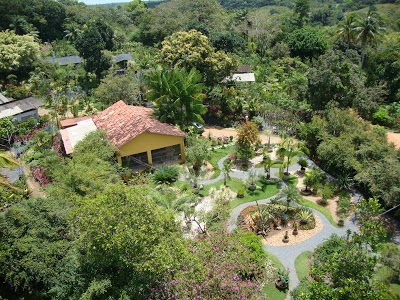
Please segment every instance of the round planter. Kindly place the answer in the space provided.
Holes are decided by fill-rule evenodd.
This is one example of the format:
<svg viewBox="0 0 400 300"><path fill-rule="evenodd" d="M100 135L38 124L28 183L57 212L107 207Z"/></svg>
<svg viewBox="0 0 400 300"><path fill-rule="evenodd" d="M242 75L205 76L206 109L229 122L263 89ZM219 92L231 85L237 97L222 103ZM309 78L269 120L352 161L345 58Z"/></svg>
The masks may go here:
<svg viewBox="0 0 400 300"><path fill-rule="evenodd" d="M304 190L301 190L300 193L305 196L307 196L311 195L312 191L311 193L311 190L306 190L308 191Z"/></svg>
<svg viewBox="0 0 400 300"><path fill-rule="evenodd" d="M297 234L298 236L298 230L294 229L292 233L292 234L296 236Z"/></svg>
<svg viewBox="0 0 400 300"><path fill-rule="evenodd" d="M289 242L289 238L285 238L285 236L282 240L282 242L287 243Z"/></svg>
<svg viewBox="0 0 400 300"><path fill-rule="evenodd" d="M256 185L254 184L250 184L248 187L249 190L252 191L256 190Z"/></svg>
<svg viewBox="0 0 400 300"><path fill-rule="evenodd" d="M278 289L286 289L287 287L288 286L284 283L279 279L279 278L275 280L275 284Z"/></svg>

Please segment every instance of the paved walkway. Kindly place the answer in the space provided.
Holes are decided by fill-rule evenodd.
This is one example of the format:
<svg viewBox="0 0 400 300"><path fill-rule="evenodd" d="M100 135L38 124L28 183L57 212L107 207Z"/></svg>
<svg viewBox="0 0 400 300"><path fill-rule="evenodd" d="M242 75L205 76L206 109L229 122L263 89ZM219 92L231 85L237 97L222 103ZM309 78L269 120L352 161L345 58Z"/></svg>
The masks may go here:
<svg viewBox="0 0 400 300"><path fill-rule="evenodd" d="M298 255L305 251L313 251L316 247L327 239L333 234L336 234L340 236L346 236L347 230L356 231L357 229L355 217L353 214L343 227L339 228L333 226L322 213L316 210L312 209L313 213L317 215L322 220L323 226L322 230L307 240L295 245L289 246L270 246L264 245L263 248L267 251L277 256L281 262L289 272L290 282L289 290L292 290L298 286L300 280L297 276L295 268L295 260ZM229 230L232 230L236 228L236 220L242 210L249 206L257 205L255 201L239 205L232 210L228 226ZM247 178L247 172L237 170L233 170L230 174L230 177L245 179ZM199 181L202 185L212 184L223 179L223 172L215 179ZM280 170L277 168L271 168L271 178L279 179L278 180L282 186L287 184L274 175ZM296 163L288 167L290 173L300 169L300 165ZM361 197L362 196L353 190L352 197L355 202L358 202ZM267 199L258 200L259 205L269 203L274 196ZM224 161L229 157L227 156L218 161L219 168L222 169ZM262 168L256 168L258 175L265 174L264 169ZM319 169L310 159L308 162L309 167L314 166ZM330 180L334 178L328 175L327 175Z"/></svg>

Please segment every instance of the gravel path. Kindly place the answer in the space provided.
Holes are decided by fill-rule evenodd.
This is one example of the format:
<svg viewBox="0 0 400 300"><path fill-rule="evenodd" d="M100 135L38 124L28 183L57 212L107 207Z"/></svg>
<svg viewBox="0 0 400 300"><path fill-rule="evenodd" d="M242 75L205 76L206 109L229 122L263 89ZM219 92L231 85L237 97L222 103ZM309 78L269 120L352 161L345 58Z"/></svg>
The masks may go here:
<svg viewBox="0 0 400 300"><path fill-rule="evenodd" d="M295 260L298 255L305 251L313 251L316 247L327 239L333 234L336 234L340 236L346 236L348 230L357 231L355 216L354 213L342 228L338 228L333 226L322 213L316 210L312 209L313 213L317 215L322 220L323 226L322 230L307 240L295 245L289 246L273 246L263 245L263 248L267 251L277 256L277 257L289 272L290 282L289 290L292 290L297 287L300 281L295 270ZM229 230L232 230L236 228L236 220L242 210L249 206L257 205L255 201L239 205L232 210L228 226ZM247 179L247 172L236 170L230 171L230 176L236 178L243 179ZM217 178L210 180L205 180L199 182L204 185L212 184L223 179L223 174L221 173ZM276 178L280 182L281 186L286 185L283 181L277 178L275 174L280 170L277 168L271 168L271 178ZM288 167L290 172L298 171L301 167L296 163ZM359 193L352 191L352 197L355 202L358 202L361 197ZM267 199L258 200L259 205L269 203L274 196ZM218 165L222 170L223 163L227 158L227 156L218 161ZM263 168L256 168L257 173L261 175L265 173ZM310 159L308 162L310 167L314 166L319 169ZM329 180L334 178L328 175Z"/></svg>

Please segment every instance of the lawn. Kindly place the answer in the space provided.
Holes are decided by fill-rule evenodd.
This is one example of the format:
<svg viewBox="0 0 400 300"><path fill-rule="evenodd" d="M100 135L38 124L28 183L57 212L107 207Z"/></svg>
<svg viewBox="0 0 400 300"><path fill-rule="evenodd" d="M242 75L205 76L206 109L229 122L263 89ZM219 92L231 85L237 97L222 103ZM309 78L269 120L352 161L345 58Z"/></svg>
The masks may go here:
<svg viewBox="0 0 400 300"><path fill-rule="evenodd" d="M312 254L312 252L310 251L305 251L295 258L295 267L298 278L301 280L305 278L308 278L310 270L309 261L309 259Z"/></svg>
<svg viewBox="0 0 400 300"><path fill-rule="evenodd" d="M234 152L235 148L233 145L230 145L225 148L221 148L215 149L212 152L210 161L209 161L212 166L214 170L214 175L213 173L212 178L215 178L219 176L221 171L218 166L218 164L217 164L220 159Z"/></svg>
<svg viewBox="0 0 400 300"><path fill-rule="evenodd" d="M263 291L266 295L266 300L285 300L288 292L288 289L284 290L277 289L274 282L270 283L266 284L263 289ZM285 268L283 265L276 256L271 253L267 252L266 252L268 257L274 264L278 269L280 269L284 270Z"/></svg>
<svg viewBox="0 0 400 300"><path fill-rule="evenodd" d="M259 178L256 183L258 188L254 191L250 191L246 187L244 195L244 198L234 198L231 202L231 209L241 204L254 201L268 198L273 196L279 192L279 185L276 181L272 180L270 182L266 182L263 178ZM227 186L236 193L241 189L244 185L243 181L237 178L233 178L227 180ZM211 188L220 189L223 185L223 180L216 183L205 186L203 190L199 191L202 196L207 196Z"/></svg>

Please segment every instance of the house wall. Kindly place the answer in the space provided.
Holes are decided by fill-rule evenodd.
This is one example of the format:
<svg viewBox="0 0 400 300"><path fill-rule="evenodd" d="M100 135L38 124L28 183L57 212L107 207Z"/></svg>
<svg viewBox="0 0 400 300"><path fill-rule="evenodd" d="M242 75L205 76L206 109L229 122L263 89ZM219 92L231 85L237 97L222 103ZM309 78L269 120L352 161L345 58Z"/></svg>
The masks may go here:
<svg viewBox="0 0 400 300"><path fill-rule="evenodd" d="M148 133L147 132L138 136L129 142L125 144L119 148L119 154L117 157L119 165L122 165L121 157L123 157L143 152L147 152L148 160L149 164L152 164L151 150L167 147L179 144L181 152L181 159L182 163L185 159L184 144L184 137L167 135Z"/></svg>
<svg viewBox="0 0 400 300"><path fill-rule="evenodd" d="M16 119L17 123L23 122L32 117L33 117L37 122L39 118L38 111L36 110L31 110L13 116L14 119Z"/></svg>

